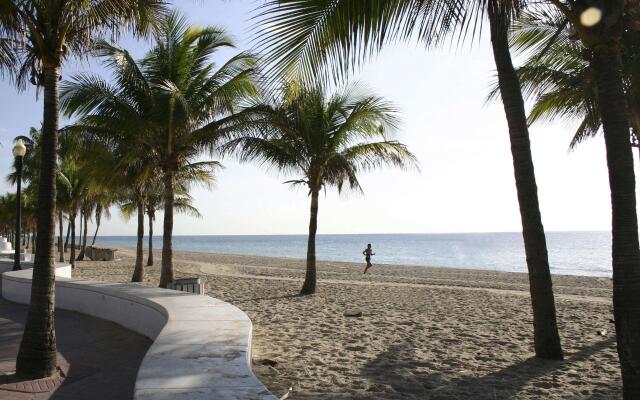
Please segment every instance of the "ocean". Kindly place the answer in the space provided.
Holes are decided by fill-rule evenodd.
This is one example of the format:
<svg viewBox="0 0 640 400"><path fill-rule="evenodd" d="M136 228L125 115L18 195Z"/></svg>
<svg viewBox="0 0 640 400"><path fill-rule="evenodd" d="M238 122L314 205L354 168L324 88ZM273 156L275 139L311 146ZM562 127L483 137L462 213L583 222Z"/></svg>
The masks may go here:
<svg viewBox="0 0 640 400"><path fill-rule="evenodd" d="M331 234L317 235L316 248L318 260L331 261L364 262L362 252L368 243L372 244L375 254L371 259L374 264L387 264L462 268L517 272L526 272L526 264L521 233L504 233L417 234ZM606 277L611 275L611 236L609 232L546 232L551 272L555 274L562 274ZM173 250L201 252L301 258L306 258L307 235L212 235L208 236L173 236ZM96 242L99 246L122 247L135 247L135 236L99 236ZM154 242L154 248L161 248L163 238L156 236ZM148 242L145 237L145 249Z"/></svg>

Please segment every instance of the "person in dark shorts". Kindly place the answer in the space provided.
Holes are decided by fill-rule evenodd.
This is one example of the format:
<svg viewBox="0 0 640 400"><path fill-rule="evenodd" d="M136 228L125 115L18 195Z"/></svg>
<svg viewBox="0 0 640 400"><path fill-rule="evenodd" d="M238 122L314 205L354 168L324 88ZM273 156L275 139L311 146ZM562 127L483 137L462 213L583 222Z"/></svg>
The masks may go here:
<svg viewBox="0 0 640 400"><path fill-rule="evenodd" d="M363 274L367 274L368 269L372 267L371 258L372 255L375 255L372 250L371 244L368 244L366 249L364 250L362 254L365 255L366 264L367 264L364 270Z"/></svg>

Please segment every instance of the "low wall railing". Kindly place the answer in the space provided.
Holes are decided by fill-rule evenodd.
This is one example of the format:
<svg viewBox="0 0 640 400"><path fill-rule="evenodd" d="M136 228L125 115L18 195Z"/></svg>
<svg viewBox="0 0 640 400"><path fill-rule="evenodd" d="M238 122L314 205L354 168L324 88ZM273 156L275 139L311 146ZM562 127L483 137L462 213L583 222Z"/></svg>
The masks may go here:
<svg viewBox="0 0 640 400"><path fill-rule="evenodd" d="M255 376L251 370L251 349L252 323L245 313L233 305L211 297L133 284L121 284L79 280L71 278L71 269L69 265L59 264L56 269L56 308L75 311L95 317L111 321L151 339L153 343L142 361L136 379L134 399L141 400L190 399L245 400L277 400ZM7 272L2 275L2 295L5 299L19 303L29 303L31 287L31 269Z"/></svg>

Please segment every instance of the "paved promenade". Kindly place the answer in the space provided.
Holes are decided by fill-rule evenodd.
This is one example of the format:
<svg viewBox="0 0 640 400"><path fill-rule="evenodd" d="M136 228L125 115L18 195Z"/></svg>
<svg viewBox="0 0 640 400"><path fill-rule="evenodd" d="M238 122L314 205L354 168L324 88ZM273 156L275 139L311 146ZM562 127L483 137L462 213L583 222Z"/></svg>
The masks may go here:
<svg viewBox="0 0 640 400"><path fill-rule="evenodd" d="M58 310L56 314L56 331L59 355L69 363L68 376L57 390L47 393L24 393L12 391L0 390L0 400L24 400L39 399L76 400L117 400L132 399L136 373L142 360L151 343L149 339L112 323L73 312ZM14 368L14 363L23 331L23 326L27 312L27 306L8 302L0 298L0 371L6 371Z"/></svg>

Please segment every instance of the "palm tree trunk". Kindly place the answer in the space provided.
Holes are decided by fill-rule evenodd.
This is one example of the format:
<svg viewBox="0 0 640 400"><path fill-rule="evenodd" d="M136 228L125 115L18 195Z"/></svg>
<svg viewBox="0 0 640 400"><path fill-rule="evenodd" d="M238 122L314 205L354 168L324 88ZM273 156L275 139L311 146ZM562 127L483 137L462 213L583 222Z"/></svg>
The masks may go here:
<svg viewBox="0 0 640 400"><path fill-rule="evenodd" d="M96 221L96 228L92 241L91 246L94 246L95 244L96 239L101 222L102 210L103 209L101 204L96 205L96 215L95 213Z"/></svg>
<svg viewBox="0 0 640 400"><path fill-rule="evenodd" d="M317 228L318 205L319 201L319 191L313 189L311 196L310 217L308 241L307 257L305 279L303 286L301 290L300 294L305 295L314 294L316 290L316 283L317 279L316 268L316 249L315 245Z"/></svg>
<svg viewBox="0 0 640 400"><path fill-rule="evenodd" d="M71 216L70 214L71 232L71 238L70 261L73 269L74 267L75 269L76 253L76 248L75 241L76 243L75 225L76 215L75 210Z"/></svg>
<svg viewBox="0 0 640 400"><path fill-rule="evenodd" d="M59 233L58 249L59 253L59 262L63 263L65 260L64 256L63 235L64 231L63 220L63 214L61 210L58 211Z"/></svg>
<svg viewBox="0 0 640 400"><path fill-rule="evenodd" d="M144 277L143 252L144 221L144 217L145 213L144 208L144 203L138 199L137 206L137 237L136 256L134 272L132 278L132 282L142 282Z"/></svg>
<svg viewBox="0 0 640 400"><path fill-rule="evenodd" d="M82 229L83 227L83 213L82 208L80 208L79 217L80 217L79 226L80 231L77 240L78 238L78 244L81 244L83 231Z"/></svg>
<svg viewBox="0 0 640 400"><path fill-rule="evenodd" d="M31 240L32 237L30 233L29 228L27 228L26 231L26 244L25 249L29 249Z"/></svg>
<svg viewBox="0 0 640 400"><path fill-rule="evenodd" d="M56 370L56 340L54 324L55 276L54 253L55 218L56 200L56 172L59 108L58 88L60 73L59 67L45 64L43 69L44 79L44 104L42 134L41 161L39 180L37 220L37 245L34 263L30 302L23 335L16 362L16 375L23 378L40 378L51 376Z"/></svg>
<svg viewBox="0 0 640 400"><path fill-rule="evenodd" d="M67 231L65 240L64 245L64 251L65 253L68 249L69 240L70 236L71 228L71 221L69 217L69 221L67 227Z"/></svg>
<svg viewBox="0 0 640 400"><path fill-rule="evenodd" d="M165 171L164 176L164 212L163 241L161 267L160 287L165 289L168 283L174 281L174 273L172 263L172 242L173 220L174 193L173 186L173 171Z"/></svg>
<svg viewBox="0 0 640 400"><path fill-rule="evenodd" d="M508 124L518 199L521 217L533 312L535 353L537 357L548 359L562 359L563 355L556 320L556 312L544 230L542 223L537 193L537 189L523 98L519 82L510 55L508 39L509 18L499 9L501 3L496 0L490 3L489 8L491 39L503 104Z"/></svg>
<svg viewBox="0 0 640 400"><path fill-rule="evenodd" d="M149 226L149 230L148 255L147 266L153 266L154 262L153 255L153 222L155 218L155 211L152 207L148 210Z"/></svg>
<svg viewBox="0 0 640 400"><path fill-rule="evenodd" d="M80 254L78 256L77 260L80 261L84 260L86 244L87 243L88 223L89 211L85 210L83 210L80 215L84 215L83 222L84 220L84 228L82 231L81 239L82 241L80 250Z"/></svg>
<svg viewBox="0 0 640 400"><path fill-rule="evenodd" d="M616 42L613 46L602 45L594 48L592 65L595 71L600 111L603 127L607 157L612 209L612 258L613 280L613 301L618 353L621 365L624 399L640 399L640 295L640 253L636 204L635 179L633 165L633 157L629 140L629 123L626 111L621 72L622 68L619 46Z"/></svg>

